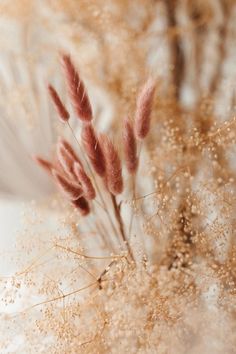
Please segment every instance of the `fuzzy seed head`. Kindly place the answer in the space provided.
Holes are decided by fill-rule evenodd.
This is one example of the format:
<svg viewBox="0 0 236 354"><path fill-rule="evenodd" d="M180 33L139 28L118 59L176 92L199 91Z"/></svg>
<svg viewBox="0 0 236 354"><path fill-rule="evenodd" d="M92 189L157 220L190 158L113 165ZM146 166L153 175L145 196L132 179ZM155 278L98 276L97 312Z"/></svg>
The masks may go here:
<svg viewBox="0 0 236 354"><path fill-rule="evenodd" d="M64 70L71 102L73 106L76 116L84 122L90 122L92 119L92 110L89 98L86 91L84 84L79 75L79 74L71 60L70 56L64 55L62 58L62 62Z"/></svg>
<svg viewBox="0 0 236 354"><path fill-rule="evenodd" d="M96 193L91 180L88 176L83 168L76 162L74 162L73 169L74 169L74 173L77 178L79 183L80 183L84 192L84 197L89 200L95 199Z"/></svg>
<svg viewBox="0 0 236 354"><path fill-rule="evenodd" d="M133 125L132 124L128 118L126 118L124 122L123 131L123 139L124 149L125 161L127 169L130 174L134 174L136 172L138 164L137 149L137 142L134 133Z"/></svg>
<svg viewBox="0 0 236 354"><path fill-rule="evenodd" d="M62 192L65 196L67 198L72 201L77 199L81 197L83 194L83 192L81 188L72 182L70 181L55 170L53 170L52 173L56 183L59 187Z"/></svg>
<svg viewBox="0 0 236 354"><path fill-rule="evenodd" d="M114 145L110 139L105 135L101 134L99 139L101 142L105 158L106 164L106 184L109 191L114 195L120 194L123 190L123 183L122 172L121 161L117 151Z"/></svg>
<svg viewBox="0 0 236 354"><path fill-rule="evenodd" d="M53 86L52 85L48 85L48 90L51 98L53 102L58 114L61 121L65 123L66 122L68 121L70 116L65 106L62 102L57 92Z"/></svg>
<svg viewBox="0 0 236 354"><path fill-rule="evenodd" d="M102 177L105 175L106 168L104 155L99 141L94 130L94 129L91 124L86 124L88 125L84 125L82 131L82 136L81 134L83 146L88 157L93 167L93 168L98 175Z"/></svg>
<svg viewBox="0 0 236 354"><path fill-rule="evenodd" d="M49 162L49 161L42 158L38 156L32 156L33 160L37 163L36 164L46 171L47 173L51 174L52 172L53 167L52 163Z"/></svg>
<svg viewBox="0 0 236 354"><path fill-rule="evenodd" d="M60 165L61 168L62 166L63 173L72 181L77 182L77 179L74 173L74 171L73 166L75 161L73 155L70 154L67 149L65 149L64 145L59 141L57 145L57 151L56 149L57 154L57 158Z"/></svg>
<svg viewBox="0 0 236 354"><path fill-rule="evenodd" d="M82 216L86 216L90 213L90 209L88 201L83 197L81 197L77 199L72 201L72 205L77 209L78 209L78 210Z"/></svg>
<svg viewBox="0 0 236 354"><path fill-rule="evenodd" d="M137 102L136 108L135 123L135 134L137 138L141 140L145 138L147 135L150 129L150 122L152 107L153 99L155 91L155 82L151 79L149 79L144 86L141 91L138 97Z"/></svg>
<svg viewBox="0 0 236 354"><path fill-rule="evenodd" d="M78 156L69 142L64 139L60 138L59 143L60 141L60 143L63 147L64 151L66 151L67 155L68 155L72 158L71 159L77 162L82 166L82 163Z"/></svg>

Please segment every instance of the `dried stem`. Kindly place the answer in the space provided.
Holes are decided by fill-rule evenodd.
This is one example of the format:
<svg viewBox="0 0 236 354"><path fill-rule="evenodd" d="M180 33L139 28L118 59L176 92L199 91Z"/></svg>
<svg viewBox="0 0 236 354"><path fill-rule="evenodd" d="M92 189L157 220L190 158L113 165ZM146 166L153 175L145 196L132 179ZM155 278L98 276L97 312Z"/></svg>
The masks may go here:
<svg viewBox="0 0 236 354"><path fill-rule="evenodd" d="M118 222L120 232L122 239L126 246L128 250L128 252L132 260L134 261L134 258L133 253L128 240L125 233L124 226L120 211L120 208L117 203L116 197L111 193L111 198L115 214L117 222Z"/></svg>

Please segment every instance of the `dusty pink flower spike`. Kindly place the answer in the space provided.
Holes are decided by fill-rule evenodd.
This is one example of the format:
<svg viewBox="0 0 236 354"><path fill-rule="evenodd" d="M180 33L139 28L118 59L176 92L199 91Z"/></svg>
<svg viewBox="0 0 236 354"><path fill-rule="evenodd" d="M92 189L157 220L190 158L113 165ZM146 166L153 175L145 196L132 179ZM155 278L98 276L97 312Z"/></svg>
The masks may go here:
<svg viewBox="0 0 236 354"><path fill-rule="evenodd" d="M69 120L70 116L64 105L61 100L57 92L53 86L52 85L48 85L48 90L55 107L60 118L62 122L66 122Z"/></svg>
<svg viewBox="0 0 236 354"><path fill-rule="evenodd" d="M155 91L155 82L153 79L149 79L145 84L142 89L138 97L137 102L136 108L135 123L135 134L137 138L141 140L145 138L148 133L150 129L150 122L151 114L153 99Z"/></svg>
<svg viewBox="0 0 236 354"><path fill-rule="evenodd" d="M78 180L78 181L81 185L84 192L84 197L89 200L93 200L95 198L96 194L96 193L90 178L88 176L82 167L76 162L75 161L73 166L74 170L74 173Z"/></svg>
<svg viewBox="0 0 236 354"><path fill-rule="evenodd" d="M62 138L59 138L59 142L62 144L64 149L67 153L73 160L77 162L82 166L82 163L80 159L69 142Z"/></svg>
<svg viewBox="0 0 236 354"><path fill-rule="evenodd" d="M83 82L79 76L79 74L71 60L70 56L66 55L62 55L62 63L64 70L68 87L70 97L76 116L84 122L90 122L93 118L92 114L92 110L89 98L88 96Z"/></svg>
<svg viewBox="0 0 236 354"><path fill-rule="evenodd" d="M76 200L72 201L72 205L77 209L78 209L80 213L82 216L86 216L90 213L90 209L88 201L83 197L81 197Z"/></svg>
<svg viewBox="0 0 236 354"><path fill-rule="evenodd" d="M130 174L134 174L136 171L138 166L137 147L137 142L134 133L133 125L132 124L128 118L126 118L124 122L123 129L123 139L124 149L125 161L127 169Z"/></svg>
<svg viewBox="0 0 236 354"><path fill-rule="evenodd" d="M72 182L68 180L63 176L55 170L53 170L52 173L57 185L58 185L63 194L70 200L76 200L82 196L83 194L83 192L81 188L76 185Z"/></svg>
<svg viewBox="0 0 236 354"><path fill-rule="evenodd" d="M51 174L54 167L49 161L42 158L38 156L32 156L33 160L37 163L37 165L44 169L47 173Z"/></svg>
<svg viewBox="0 0 236 354"><path fill-rule="evenodd" d="M82 139L83 146L93 168L98 175L102 177L105 175L106 168L104 155L97 137L93 127L91 124L88 124L83 126L81 137Z"/></svg>
<svg viewBox="0 0 236 354"><path fill-rule="evenodd" d="M99 139L102 145L102 148L104 153L106 164L106 184L109 191L114 195L120 194L123 190L123 183L122 172L121 161L119 157L118 153L114 145L108 137L104 134L100 134Z"/></svg>
<svg viewBox="0 0 236 354"><path fill-rule="evenodd" d="M77 177L75 176L73 167L75 160L73 155L65 148L64 144L60 141L57 144L57 151L56 149L57 154L57 158L59 163L62 168L64 174L65 173L67 175L70 180L76 183L77 181Z"/></svg>

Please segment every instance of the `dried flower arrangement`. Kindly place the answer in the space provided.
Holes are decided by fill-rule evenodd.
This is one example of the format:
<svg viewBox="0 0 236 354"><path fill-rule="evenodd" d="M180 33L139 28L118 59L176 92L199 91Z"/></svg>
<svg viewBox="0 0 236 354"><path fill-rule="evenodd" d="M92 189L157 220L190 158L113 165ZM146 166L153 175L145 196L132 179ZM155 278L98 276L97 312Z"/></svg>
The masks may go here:
<svg viewBox="0 0 236 354"><path fill-rule="evenodd" d="M34 0L13 1L0 3L1 14L0 23L4 22L1 33L1 93L0 100L1 108L0 151L3 171L9 170L9 162L5 157L6 153L12 159L24 158L21 164L11 164L11 173L20 177L14 181L4 173L0 175L0 191L8 197L34 198L50 192L46 178L34 168L25 152L34 153L40 150L41 154L48 155L50 148L55 142L55 121L48 103L43 79L49 76L63 96L65 91L60 85L55 58L58 48L64 52L70 52L81 72L89 90L95 116L95 124L100 128L100 121L110 130L111 134L121 128L120 119L128 112L134 112L135 99L137 91L145 77L152 75L157 79L159 102L169 101L168 92L175 90L180 104L198 110L204 96L206 100L201 105L215 106L214 119L227 120L233 113L235 78L234 68L235 58L235 1L229 0L184 1L180 0L139 0L132 2L125 0L111 0L108 5L106 0L56 0L35 2ZM9 146L9 138L5 131L6 127L15 133L11 138L15 140L15 149ZM13 37L12 30L16 21L18 26ZM35 42L35 35L40 40Z"/></svg>
<svg viewBox="0 0 236 354"><path fill-rule="evenodd" d="M60 120L70 128L76 146L62 138L58 140L55 155L52 162L38 156L33 157L37 164L45 170L62 193L62 199L55 199L51 205L62 210L63 217L57 231L40 240L40 232L27 229L27 242L23 247L25 254L30 253L35 246L39 255L23 270L10 279L11 290L7 286L9 279L4 280L4 297L7 304L14 303L23 289L30 288L34 295L32 304L19 313L4 317L4 323L8 322L15 335L25 333L24 338L18 346L22 352L77 353L206 353L210 351L233 353L236 339L233 329L235 325L235 244L234 240L235 178L229 163L235 144L235 118L231 119L221 126L216 126L211 114L200 112L198 117L187 115L171 102L165 109L155 106L155 82L149 78L137 97L135 119L124 118L121 146L119 150L107 135L98 133L93 123L92 107L84 84L70 57L65 55L62 60L69 95L76 117L81 121L81 137L77 136L70 125L70 114L53 86L47 86ZM6 350L12 341L12 336L6 337L1 350ZM160 126L155 119L150 130L151 117L155 108ZM38 224L32 216L31 225ZM43 301L34 301L41 296ZM123 160L119 155L123 149Z"/></svg>
<svg viewBox="0 0 236 354"><path fill-rule="evenodd" d="M98 118L91 92L91 102L78 72L68 56L61 58L69 96L81 133L76 131L71 123L74 117L62 102L63 92L57 85L49 85L48 90L62 124L66 137L59 138L50 160L37 156L33 156L62 193L52 195L44 205L31 203L25 213L26 225L20 240L21 250L18 254L18 272L12 276L0 278L1 297L6 306L1 314L1 353L135 353L234 353L236 341L235 330L235 268L236 258L235 235L235 109L233 75L227 63L232 62L235 36L235 5L233 0L195 1L142 1L112 0L109 7L104 0L89 1L64 0L39 3L27 0L19 8L16 1L1 4L2 14L8 6L15 16L28 16L32 12L32 26L39 11L50 32L58 29L58 44L75 55L83 77L89 78L91 85L106 90L108 99L104 102L114 101L113 120L109 118L111 140L107 135L99 134L96 123L103 118L103 109ZM1 107L23 105L29 108L37 107L38 91L41 98L37 120L47 117L47 103L42 86L37 86L37 80L43 76L40 70L31 86L25 89L24 100L29 100L29 91L34 98L29 105L17 100L15 79L11 87L4 83L8 88L9 97L2 96ZM9 171L9 160L2 140L8 143L4 123L10 131L18 130L1 117L1 161L3 170ZM20 191L21 181L16 168L11 172L14 182L8 184L0 173L0 183L10 195ZM187 110L182 104L182 93L187 87L194 92L194 104ZM156 87L155 93L152 79L147 81L135 102L136 88L149 72L155 71ZM23 56L11 60L15 75L28 77L29 73L17 74L25 63ZM35 173L34 186L41 181L41 175ZM223 110L222 116L216 111L222 104ZM40 49L48 54L49 45ZM24 156L30 166L35 164ZM90 56L90 42L94 50ZM24 129L24 136L31 133ZM164 60L155 60L161 55ZM118 136L122 125L122 136ZM36 146L42 144L38 139Z"/></svg>
<svg viewBox="0 0 236 354"><path fill-rule="evenodd" d="M82 121L81 144L78 140L72 128L69 124L70 115L52 84L48 86L49 93L59 116L62 122L68 124L81 152L81 157L78 157L70 143L62 139L58 140L57 147L56 162L52 163L38 156L33 156L38 165L51 175L62 193L83 216L87 215L92 211L88 201L96 200L96 206L102 208L105 212L108 218L110 225L119 245L121 238L122 248L126 248L127 254L127 259L135 261L134 256L127 237L125 229L125 222L121 214L121 207L122 199L118 204L117 197L124 191L124 184L122 174L122 165L120 157L114 144L106 134L97 134L92 124L93 115L90 101L83 83L69 56L65 55L62 60L69 93L76 117ZM133 125L129 119L125 119L123 137L123 143L125 155L125 162L127 169L133 180L133 192L135 196L135 177L138 166L137 144L142 141L147 135L150 129L150 123L153 99L155 88L154 81L150 79L144 86L138 98L135 119ZM106 236L106 244L111 246L109 250L112 251L112 242L109 232ZM110 203L112 205L114 216L110 215ZM108 192L111 200L107 201L106 192ZM97 180L99 176L103 182ZM83 164L84 163L88 170L87 172ZM106 230L106 224L102 227ZM99 284L101 281L101 277L99 277ZM141 144L140 148L139 155L141 151ZM116 226L113 219L115 219Z"/></svg>

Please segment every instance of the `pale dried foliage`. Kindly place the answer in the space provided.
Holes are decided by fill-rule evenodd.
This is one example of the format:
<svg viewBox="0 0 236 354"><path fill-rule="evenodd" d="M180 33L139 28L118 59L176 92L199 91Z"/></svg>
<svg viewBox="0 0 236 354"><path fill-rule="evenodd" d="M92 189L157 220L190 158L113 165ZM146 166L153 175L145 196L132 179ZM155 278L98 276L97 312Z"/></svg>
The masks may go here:
<svg viewBox="0 0 236 354"><path fill-rule="evenodd" d="M78 58L82 73L106 90L115 101L116 113L114 120L119 129L110 131L122 162L123 192L116 197L109 193L103 159L102 138L100 155L102 167L100 172L95 148L100 143L94 134L98 134L97 128L78 121L82 128L82 137L76 133L77 141L71 133L69 142L74 148L96 192L96 198L88 202L84 196L73 202L74 206L56 195L49 199L47 206L31 206L26 213L26 227L21 239L22 250L19 255L21 270L14 277L2 278L3 297L13 313L1 317L1 330L4 336L3 352L17 342L16 353L164 353L206 353L234 353L236 344L235 329L236 322L235 305L236 280L235 209L235 148L236 136L234 110L233 89L222 94L223 82L227 91L230 82L225 63L236 56L230 52L233 40L235 9L231 1L182 1L141 1L136 2L114 1L106 8L103 1L81 1L78 7L76 1L50 1L54 11L62 11L72 22L79 18L79 27L84 29L81 38L96 38L102 49L101 62L102 72L91 67L91 62ZM174 65L172 71L164 70L163 79L157 69L158 79L151 116L151 126L147 139L137 145L138 167L134 175L125 166L126 152L123 148L123 135L118 133L122 125L120 117L135 116L137 90L150 75L146 62L149 55L140 43L144 43L147 35L158 42L159 36L169 42L169 62ZM150 33L155 17L153 9L161 8L166 28L166 33ZM144 9L143 15L134 24L124 20L127 9ZM184 105L186 88L191 91L190 104ZM229 108L221 114L222 96ZM85 43L73 38L78 48L86 47ZM117 39L119 33L120 42L109 41L106 36ZM213 70L205 76L210 60ZM21 311L14 308L14 304L20 301ZM79 167L77 162L75 172L79 180ZM50 167L44 159L39 164ZM59 168L53 156L53 167ZM89 29L80 22L90 24ZM130 119L131 128L136 123ZM67 178L72 178L73 168ZM228 85L224 81L228 76ZM83 135L87 131L87 140ZM72 154L72 160L78 158ZM93 109L95 121L97 116Z"/></svg>

